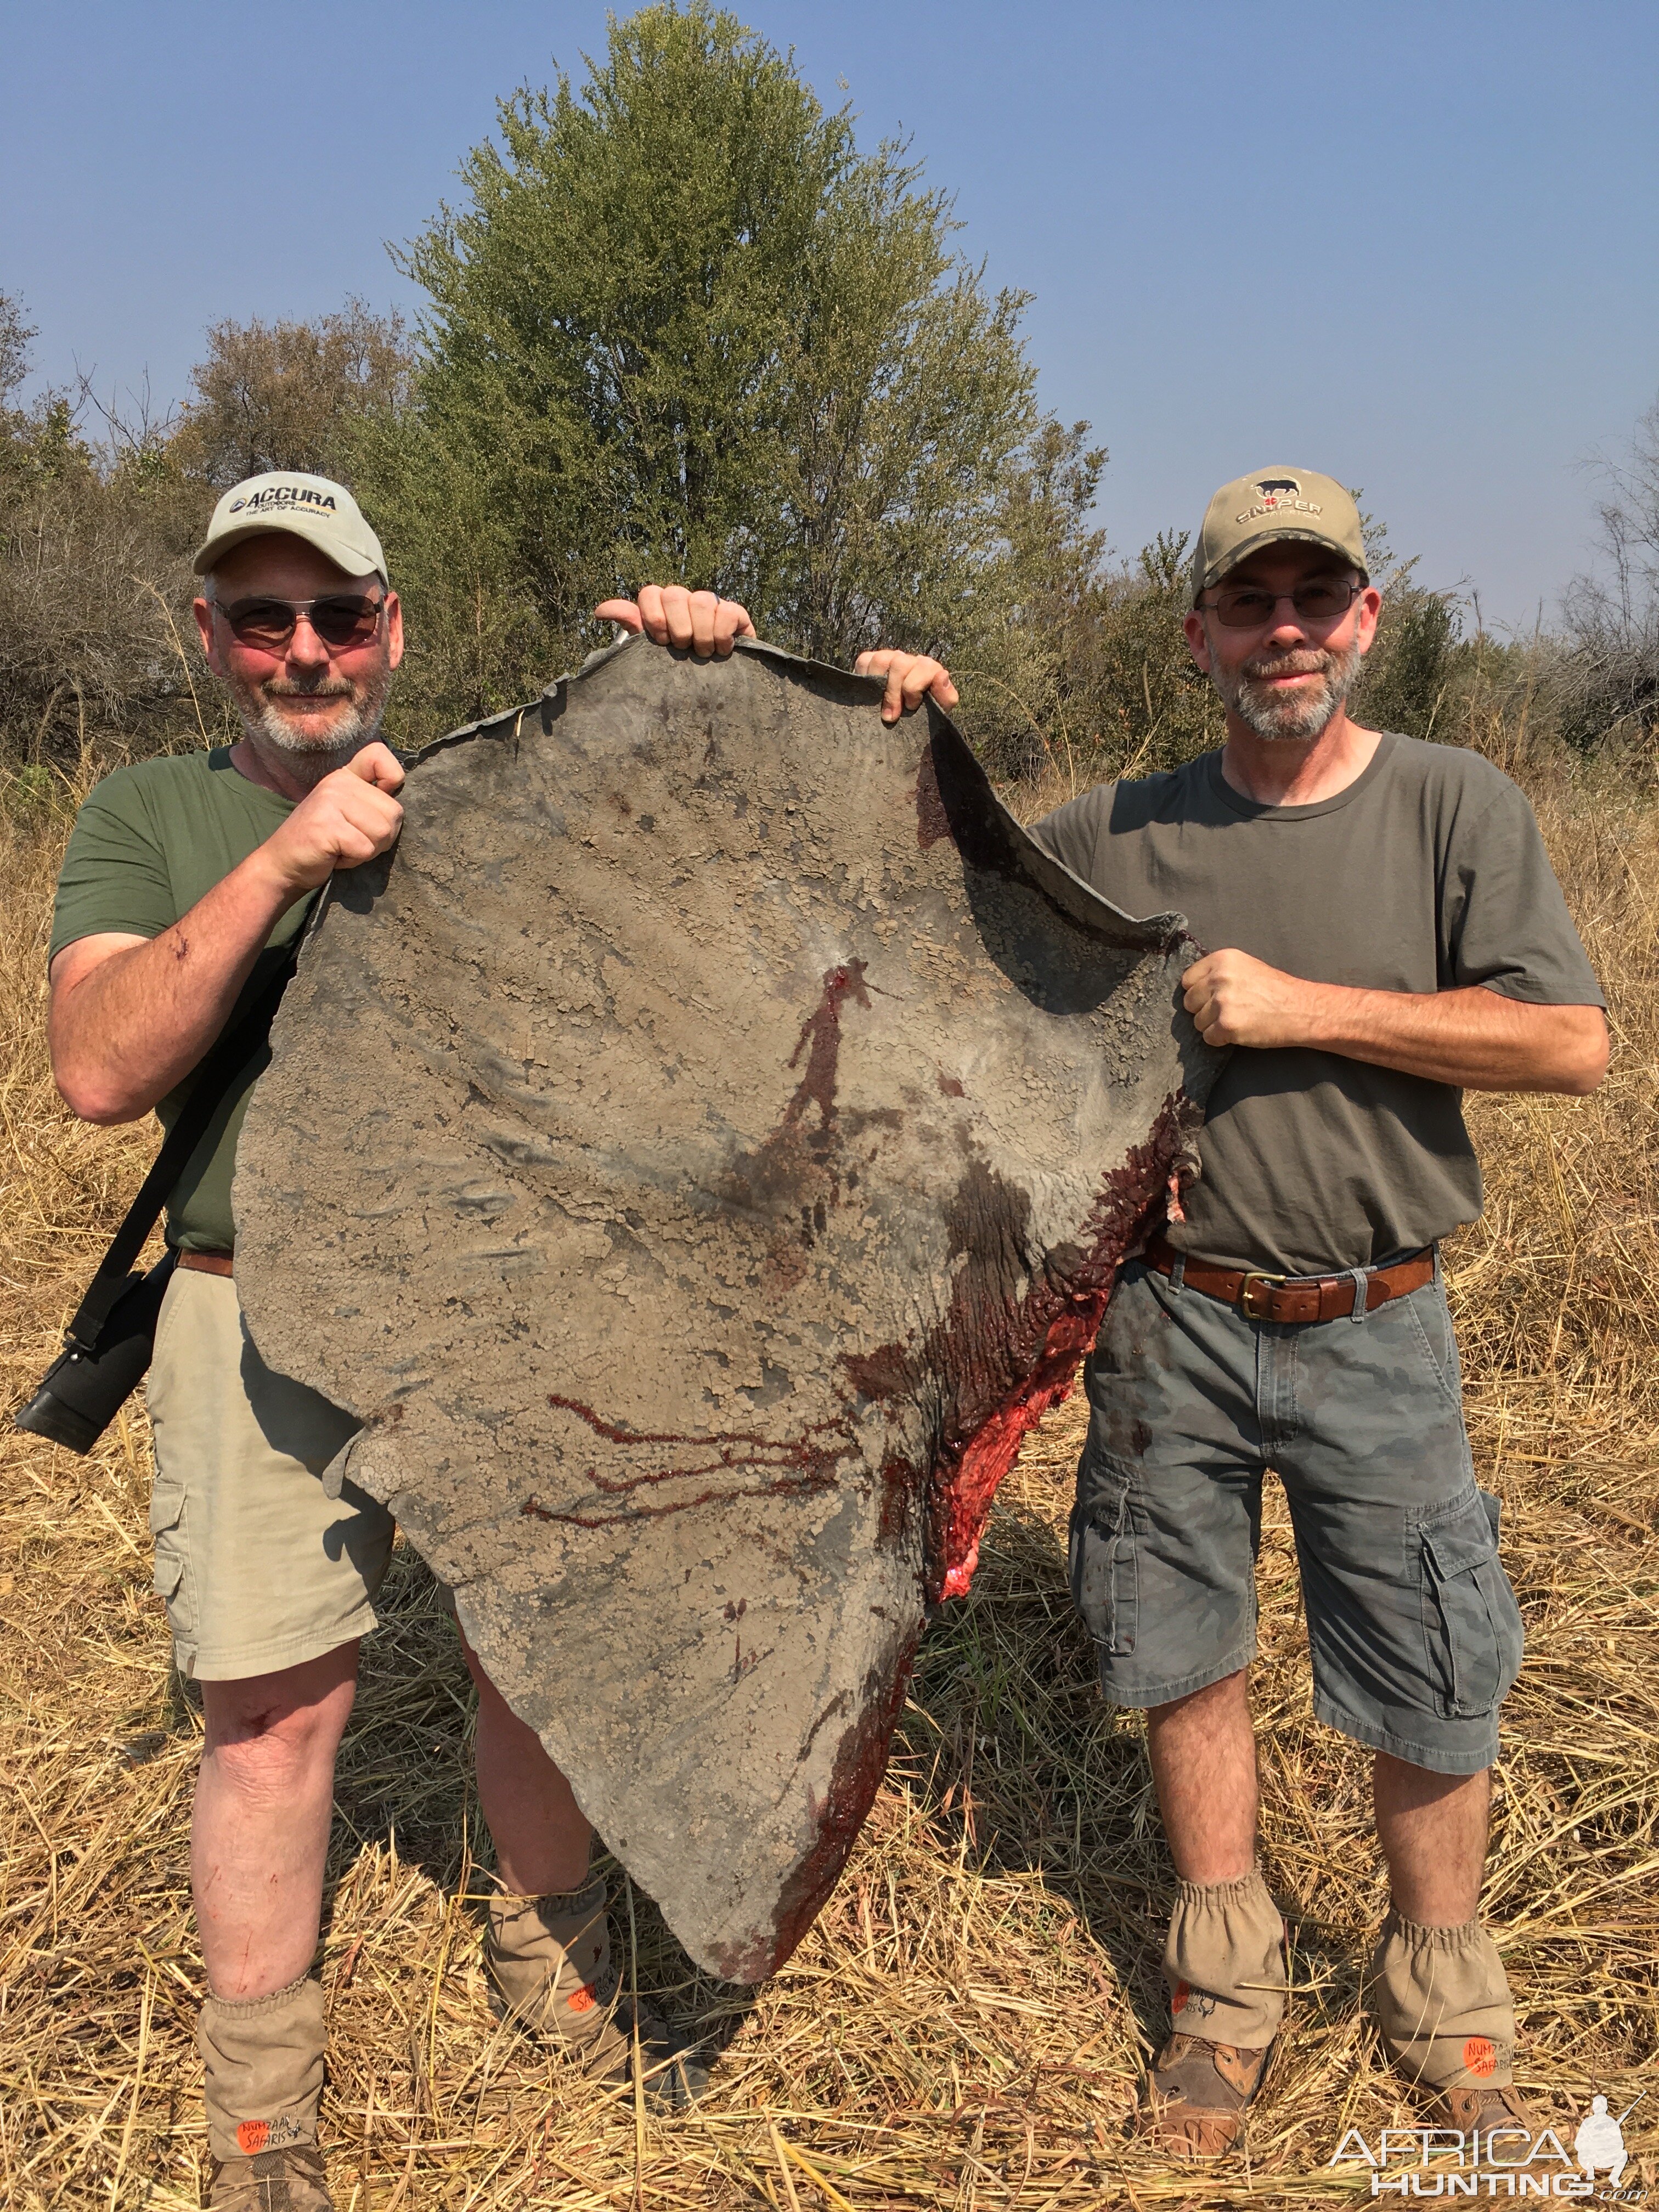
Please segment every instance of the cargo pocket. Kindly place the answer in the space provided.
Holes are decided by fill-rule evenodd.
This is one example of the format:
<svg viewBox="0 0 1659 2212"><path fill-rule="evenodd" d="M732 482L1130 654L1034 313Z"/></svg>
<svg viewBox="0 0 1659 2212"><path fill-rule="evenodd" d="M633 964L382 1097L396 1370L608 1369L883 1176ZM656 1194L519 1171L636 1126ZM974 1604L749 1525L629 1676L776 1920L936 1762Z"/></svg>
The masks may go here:
<svg viewBox="0 0 1659 2212"><path fill-rule="evenodd" d="M184 1525L185 1492L182 1484L157 1474L153 1488L149 1525L154 1545L154 1589L167 1606L170 1618L173 1613L185 1569L186 1557Z"/></svg>
<svg viewBox="0 0 1659 2212"><path fill-rule="evenodd" d="M1086 1503L1081 1498L1072 1512L1068 1543L1070 1583L1073 1601L1093 1641L1109 1655L1125 1656L1135 1650L1138 1595L1138 1571L1134 1540L1129 1526L1129 1478L1111 1468L1096 1465L1092 1480L1079 1485L1091 1492Z"/></svg>
<svg viewBox="0 0 1659 2212"><path fill-rule="evenodd" d="M1443 1718L1472 1718L1489 1716L1511 1686L1520 1668L1523 1637L1518 1607L1498 1556L1499 1501L1471 1485L1445 1506L1408 1518L1407 1543L1418 1548L1420 1596L1429 1679L1435 1710Z"/></svg>

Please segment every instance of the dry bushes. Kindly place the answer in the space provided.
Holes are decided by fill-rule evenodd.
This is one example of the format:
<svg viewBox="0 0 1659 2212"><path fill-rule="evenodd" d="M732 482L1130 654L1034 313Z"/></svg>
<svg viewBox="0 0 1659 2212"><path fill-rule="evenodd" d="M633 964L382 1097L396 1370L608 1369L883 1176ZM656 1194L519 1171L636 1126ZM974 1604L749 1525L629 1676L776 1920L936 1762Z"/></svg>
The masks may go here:
<svg viewBox="0 0 1659 2212"><path fill-rule="evenodd" d="M571 2082L489 2018L476 1958L484 1841L469 1786L466 1678L425 1570L400 1549L342 1765L322 1971L334 2037L325 2123L341 2212L544 2207L1008 2207L1349 2203L1370 2192L1324 2165L1343 2130L1403 2120L1408 2108L1360 2008L1360 1967L1384 1901L1368 1819L1365 1755L1313 1724L1289 1525L1271 1504L1263 1549L1261 1717L1266 1863L1293 1935L1291 2021L1241 2155L1198 2177L1150 2159L1125 2131L1145 2055L1165 2027L1158 1960L1171 1884L1137 1723L1104 1710L1064 1585L1063 1526L1080 1416L1069 1407L1039 1433L1000 1500L974 1592L927 1638L886 1784L840 1889L788 1968L753 1994L699 1984L644 1900L634 1901L640 1978L715 2023L728 2045L706 2108L665 2124ZM1590 787L1522 763L1614 1009L1615 1071L1595 1101L1480 1100L1473 1110L1490 1178L1487 1219L1449 1255L1481 1475L1504 1497L1506 1553L1528 1620L1528 1661L1506 1713L1489 1896L1523 2017L1522 2072L1571 2126L1598 2088L1619 2112L1654 2081L1659 1871L1659 1552L1654 1544L1655 1060L1659 1049L1659 815L1608 781ZM161 1610L149 1593L144 1424L137 1410L86 1462L14 1436L0 1443L0 1583L5 1614L0 1744L11 1784L0 1912L0 2195L15 2208L193 2205L205 2147L191 2029L202 1974L188 1911L185 1841L198 1711L170 1673ZM72 1124L49 1091L40 1039L43 921L52 851L15 842L0 854L4 1352L12 1402L29 1386L148 1150L143 1132L102 1135Z"/></svg>
<svg viewBox="0 0 1659 2212"><path fill-rule="evenodd" d="M167 443L167 461L187 481L222 490L247 477L276 470L301 471L337 477L349 460L349 433L362 416L408 406L415 359L402 315L378 316L355 295L338 311L307 322L222 319L205 332L205 358L191 371L191 394Z"/></svg>
<svg viewBox="0 0 1659 2212"><path fill-rule="evenodd" d="M23 801L64 798L64 776L83 775L93 747L114 745L137 757L186 743L227 742L228 712L206 677L189 608L197 587L190 561L212 498L138 453L109 466L72 436L55 459L19 444L0 445L0 802L14 813Z"/></svg>

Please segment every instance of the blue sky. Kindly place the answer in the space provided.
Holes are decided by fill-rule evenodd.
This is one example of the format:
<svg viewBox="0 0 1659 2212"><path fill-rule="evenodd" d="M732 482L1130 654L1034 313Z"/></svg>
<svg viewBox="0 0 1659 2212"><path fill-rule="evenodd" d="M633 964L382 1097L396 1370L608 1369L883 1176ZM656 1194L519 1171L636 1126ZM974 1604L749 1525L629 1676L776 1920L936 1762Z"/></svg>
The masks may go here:
<svg viewBox="0 0 1659 2212"><path fill-rule="evenodd" d="M901 131L957 202L963 249L1035 298L1027 325L1047 404L1067 419L1086 415L1111 453L1100 509L1115 548L1129 553L1162 526L1194 524L1217 482L1267 463L1320 467L1357 484L1431 585L1475 585L1489 619L1525 629L1592 555L1596 486L1586 459L1617 448L1659 390L1659 9L1651 0L1474 0L1104 4L762 0L738 12L797 61L828 103L851 94L867 141ZM417 231L454 184L459 159L492 129L495 98L604 46L604 8L563 0L235 9L226 3L7 1L0 48L0 286L24 298L44 378L94 370L100 388L180 397L205 324L221 316L309 316L357 291L377 307L417 305L384 249Z"/></svg>

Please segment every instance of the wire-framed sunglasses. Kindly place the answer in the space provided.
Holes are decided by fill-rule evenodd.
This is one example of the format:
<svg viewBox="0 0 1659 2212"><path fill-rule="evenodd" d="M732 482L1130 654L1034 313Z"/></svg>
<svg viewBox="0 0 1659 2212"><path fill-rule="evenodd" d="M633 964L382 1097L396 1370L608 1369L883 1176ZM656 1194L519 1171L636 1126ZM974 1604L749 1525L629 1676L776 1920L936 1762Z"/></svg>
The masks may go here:
<svg viewBox="0 0 1659 2212"><path fill-rule="evenodd" d="M319 641L332 652L365 646L376 635L386 597L331 594L298 603L269 597L249 598L225 605L211 602L240 644L270 653L284 652L292 640L300 617L303 616Z"/></svg>
<svg viewBox="0 0 1659 2212"><path fill-rule="evenodd" d="M1213 611L1222 626L1238 630L1265 629L1272 623L1280 605L1288 601L1299 617L1310 623L1323 623L1337 620L1346 614L1365 586L1352 578L1317 576L1303 580L1292 592L1275 594L1260 586L1240 586L1218 591L1207 603L1202 598L1196 603L1200 611Z"/></svg>

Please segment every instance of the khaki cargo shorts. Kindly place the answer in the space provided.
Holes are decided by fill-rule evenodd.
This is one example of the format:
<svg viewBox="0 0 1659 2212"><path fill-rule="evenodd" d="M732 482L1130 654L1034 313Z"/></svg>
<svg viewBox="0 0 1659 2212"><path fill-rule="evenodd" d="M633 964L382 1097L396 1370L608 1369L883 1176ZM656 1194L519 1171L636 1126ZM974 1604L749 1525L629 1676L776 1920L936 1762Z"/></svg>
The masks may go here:
<svg viewBox="0 0 1659 2212"><path fill-rule="evenodd" d="M186 1677L208 1680L241 1680L312 1660L373 1630L377 1624L374 1604L392 1547L395 1525L385 1508L347 1482L338 1500L325 1496L320 1476L358 1423L313 1391L266 1368L247 1335L233 1279L179 1268L171 1279L161 1310L147 1391L156 1467L150 1517L155 1553L155 1589L166 1603L179 1668Z"/></svg>

